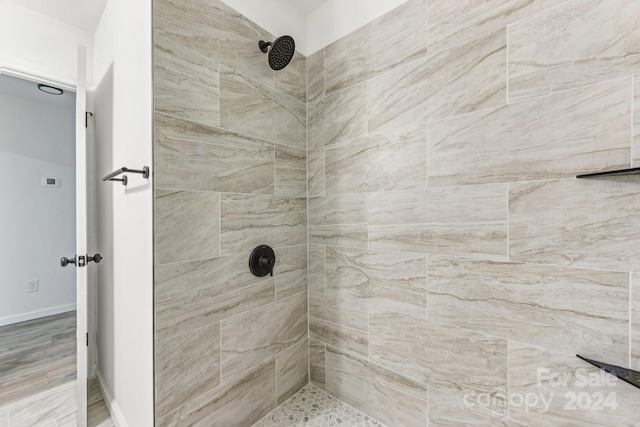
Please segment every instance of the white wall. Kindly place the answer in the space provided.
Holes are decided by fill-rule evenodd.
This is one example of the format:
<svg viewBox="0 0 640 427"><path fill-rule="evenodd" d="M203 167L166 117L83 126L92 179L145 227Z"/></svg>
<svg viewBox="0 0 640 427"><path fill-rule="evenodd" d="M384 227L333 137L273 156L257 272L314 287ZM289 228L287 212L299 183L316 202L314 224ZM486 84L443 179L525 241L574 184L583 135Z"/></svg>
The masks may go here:
<svg viewBox="0 0 640 427"><path fill-rule="evenodd" d="M98 244L105 258L98 271L99 292L98 351L98 369L115 402L122 423L132 427L147 427L153 425L153 238L152 234L153 202L151 181L132 174L127 188L118 183L97 182ZM152 165L152 130L153 124L151 0L110 0L94 35L94 71L95 90L93 99L97 158L97 176L101 177L115 169L125 166L135 168Z"/></svg>
<svg viewBox="0 0 640 427"><path fill-rule="evenodd" d="M88 84L92 85L92 34L88 32L61 21L33 11L12 2L0 0L0 73L7 69L20 71L26 75L42 77L41 79L65 84L68 88L75 87L76 75L77 49L78 43L87 46L89 63Z"/></svg>
<svg viewBox="0 0 640 427"><path fill-rule="evenodd" d="M75 268L61 268L58 260L63 256L73 256L75 248L75 96L72 92L61 96L48 95L39 91L36 84L7 76L0 76L0 214L0 325L19 322L75 309ZM41 177L58 178L61 186L48 188L41 186ZM26 280L39 280L39 293L26 293Z"/></svg>

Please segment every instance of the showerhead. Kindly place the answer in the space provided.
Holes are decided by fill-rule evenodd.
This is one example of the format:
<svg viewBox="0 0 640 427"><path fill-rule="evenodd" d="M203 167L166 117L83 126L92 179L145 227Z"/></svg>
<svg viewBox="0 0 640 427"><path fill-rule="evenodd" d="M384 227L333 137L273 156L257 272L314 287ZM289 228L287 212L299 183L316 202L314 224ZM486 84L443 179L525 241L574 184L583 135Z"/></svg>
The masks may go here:
<svg viewBox="0 0 640 427"><path fill-rule="evenodd" d="M270 42L260 41L259 44L260 50L264 53L268 53L268 60L269 64L273 70L281 70L287 66L293 57L295 50L295 43L293 38L289 36L281 36L272 43Z"/></svg>

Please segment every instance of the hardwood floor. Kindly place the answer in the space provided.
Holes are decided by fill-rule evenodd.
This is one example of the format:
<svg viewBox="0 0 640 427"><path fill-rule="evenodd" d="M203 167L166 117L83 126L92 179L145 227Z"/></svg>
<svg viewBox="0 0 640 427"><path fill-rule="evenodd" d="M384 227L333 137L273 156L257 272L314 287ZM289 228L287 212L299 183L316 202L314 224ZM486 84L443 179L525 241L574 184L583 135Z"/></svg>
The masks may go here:
<svg viewBox="0 0 640 427"><path fill-rule="evenodd" d="M0 406L12 401L28 396L68 383L76 378L76 313L73 311L52 316L0 327Z"/></svg>

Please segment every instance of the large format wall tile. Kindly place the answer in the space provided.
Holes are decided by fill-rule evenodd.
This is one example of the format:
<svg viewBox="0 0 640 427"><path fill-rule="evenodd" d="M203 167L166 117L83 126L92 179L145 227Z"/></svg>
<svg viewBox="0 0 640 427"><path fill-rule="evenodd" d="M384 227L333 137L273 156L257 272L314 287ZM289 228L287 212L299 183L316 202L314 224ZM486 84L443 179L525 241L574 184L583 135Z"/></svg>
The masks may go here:
<svg viewBox="0 0 640 427"><path fill-rule="evenodd" d="M273 278L256 278L247 267L247 258L244 254L233 256L156 266L155 272L155 319L156 341L177 335L254 308L273 302L275 297L275 282Z"/></svg>
<svg viewBox="0 0 640 427"><path fill-rule="evenodd" d="M364 193L359 195L314 197L308 200L309 212L309 243L338 245L367 248L367 197Z"/></svg>
<svg viewBox="0 0 640 427"><path fill-rule="evenodd" d="M495 427L524 427L524 425L490 410L474 404L469 400L465 400L447 394L433 388L429 388L428 407L429 427L470 427L474 426Z"/></svg>
<svg viewBox="0 0 640 427"><path fill-rule="evenodd" d="M368 131L392 131L413 124L443 118L484 108L502 105L506 102L506 30L501 30L457 47L417 60L375 77L368 82Z"/></svg>
<svg viewBox="0 0 640 427"><path fill-rule="evenodd" d="M366 80L385 71L393 69L409 61L425 56L427 52L427 42L428 12L426 0L410 0L401 5L372 22L344 37L325 48L325 82L327 94Z"/></svg>
<svg viewBox="0 0 640 427"><path fill-rule="evenodd" d="M304 103L286 95L268 85L255 80L226 67L220 67L220 126L247 135L251 135L271 141L299 148L306 148L306 109Z"/></svg>
<svg viewBox="0 0 640 427"><path fill-rule="evenodd" d="M306 244L306 198L291 198L272 196L258 196L235 194L222 194L220 211L221 215L221 243L223 255L245 252L249 254L252 249L261 244L266 244L275 248L302 244Z"/></svg>
<svg viewBox="0 0 640 427"><path fill-rule="evenodd" d="M326 247L326 294L350 299L369 305L369 313L391 311L402 313L422 318L426 317L427 297L427 277L426 256L418 254L397 253L354 249Z"/></svg>
<svg viewBox="0 0 640 427"><path fill-rule="evenodd" d="M307 66L306 59L303 55L296 51L290 63L285 68L274 73L274 87L278 90L304 103L307 101L306 90L307 81L306 76Z"/></svg>
<svg viewBox="0 0 640 427"><path fill-rule="evenodd" d="M507 185L493 184L485 185L398 192L374 193L369 195L369 238L370 248L413 252L467 255L489 259L505 260L507 252Z"/></svg>
<svg viewBox="0 0 640 427"><path fill-rule="evenodd" d="M273 84L274 72L269 66L265 55L260 52L257 41L262 40L273 40L273 36L219 0L194 0L177 2L170 0L154 0L154 35L162 36L217 62L259 79L267 84Z"/></svg>
<svg viewBox="0 0 640 427"><path fill-rule="evenodd" d="M310 337L342 349L357 353L363 356L367 357L369 353L368 309L367 305L343 298L309 292L309 327Z"/></svg>
<svg viewBox="0 0 640 427"><path fill-rule="evenodd" d="M155 197L155 234L154 239L155 245L155 263L159 264L215 257L220 255L220 230L219 226L220 198L219 193L156 190Z"/></svg>
<svg viewBox="0 0 640 427"><path fill-rule="evenodd" d="M322 49L307 58L307 98L308 102L313 102L318 98L324 96L324 49Z"/></svg>
<svg viewBox="0 0 640 427"><path fill-rule="evenodd" d="M275 362L273 358L244 373L223 382L220 386L211 388L211 390L191 400L186 404L164 417L157 420L158 427L173 427L192 426L196 427L225 426L249 427L276 407L276 391Z"/></svg>
<svg viewBox="0 0 640 427"><path fill-rule="evenodd" d="M370 357L373 362L428 385L441 389L462 398L486 392L492 398L484 404L499 412L506 412L507 362L507 341L489 335L393 313L370 315ZM330 372L326 380L330 381Z"/></svg>
<svg viewBox="0 0 640 427"><path fill-rule="evenodd" d="M243 313L221 322L222 376L223 380L238 375L256 365L261 361L274 356L281 351L306 338L308 313L307 306L307 293L302 293L283 299L272 304Z"/></svg>
<svg viewBox="0 0 640 427"><path fill-rule="evenodd" d="M637 426L640 401L637 394L639 390L579 359L573 354L563 354L510 341L509 346L509 390L511 398L510 416L529 425L578 426ZM539 399L530 399L528 406L522 404L516 405L512 402L519 402L528 396L535 395ZM616 408L607 405L615 402ZM603 394L604 400L599 398L598 394Z"/></svg>
<svg viewBox="0 0 640 427"><path fill-rule="evenodd" d="M308 150L307 152L307 156L308 164L307 162L308 195L309 197L325 195L325 167L324 148Z"/></svg>
<svg viewBox="0 0 640 427"><path fill-rule="evenodd" d="M627 178L597 180L575 179L544 182L516 183L510 185L509 218L509 252L511 260L516 261L565 265L626 271L640 271L640 237L637 232L637 213L640 209L637 179Z"/></svg>
<svg viewBox="0 0 640 427"><path fill-rule="evenodd" d="M326 287L325 273L326 267L326 246L321 245L308 244L308 265L309 273L308 271L309 290L315 292L324 294Z"/></svg>
<svg viewBox="0 0 640 427"><path fill-rule="evenodd" d="M429 186L437 186L549 179L568 177L587 172L628 167L630 160L629 130L631 113L630 78L551 96L479 111L428 124L428 164Z"/></svg>
<svg viewBox="0 0 640 427"><path fill-rule="evenodd" d="M367 130L367 84L363 83L341 91L337 92L309 103L308 108L308 149L323 147L337 142L346 141L364 136Z"/></svg>
<svg viewBox="0 0 640 427"><path fill-rule="evenodd" d="M633 121L633 145L632 152L634 156L632 159L634 167L640 167L640 75L636 75L633 79L633 110L634 114Z"/></svg>
<svg viewBox="0 0 640 427"><path fill-rule="evenodd" d="M427 387L396 374L376 366L372 363L327 346L326 359L327 392L337 397L350 405L390 426L425 426L427 421Z"/></svg>
<svg viewBox="0 0 640 427"><path fill-rule="evenodd" d="M632 273L631 278L630 314L631 316L630 322L631 356L631 369L640 371L640 273Z"/></svg>
<svg viewBox="0 0 640 427"><path fill-rule="evenodd" d="M275 147L275 195L279 196L300 197L306 197L307 193L307 168L306 151L284 145L276 144Z"/></svg>
<svg viewBox="0 0 640 427"><path fill-rule="evenodd" d="M325 370L325 358L326 346L323 342L310 338L309 341L309 367L310 371L309 374L311 383L324 390L326 389L325 384L326 384L325 377L326 379Z"/></svg>
<svg viewBox="0 0 640 427"><path fill-rule="evenodd" d="M557 8L534 16L509 27L509 101L542 95L635 74L640 71L640 58L637 47L640 42L640 28L637 24L640 8L640 2L624 0L572 0Z"/></svg>
<svg viewBox="0 0 640 427"><path fill-rule="evenodd" d="M274 274L276 283L276 296L278 300L307 290L307 245L298 245L289 247L275 249L276 261Z"/></svg>
<svg viewBox="0 0 640 427"><path fill-rule="evenodd" d="M220 324L217 322L164 341L157 342L155 348L156 374L155 378L156 394L156 413L158 417L162 416L211 388L220 384Z"/></svg>
<svg viewBox="0 0 640 427"><path fill-rule="evenodd" d="M260 140L240 135L227 131L165 116L157 113L155 117L154 171L155 187L160 188L250 193L274 194L274 145Z"/></svg>
<svg viewBox="0 0 640 427"><path fill-rule="evenodd" d="M467 1L429 0L428 4L429 28L429 46L430 52L441 50L469 40L504 27L518 20L539 12L549 7L562 3L567 0L473 0Z"/></svg>
<svg viewBox="0 0 640 427"><path fill-rule="evenodd" d="M277 394L277 403L281 404L303 387L309 382L308 374L309 360L309 341L305 339L278 353L275 358L276 362Z"/></svg>
<svg viewBox="0 0 640 427"><path fill-rule="evenodd" d="M628 274L615 272L524 264L506 263L438 257L429 257L429 280L429 319L484 332L510 339L570 353L585 353L598 360L606 360L610 363L624 365L628 359L629 349L628 326L629 306Z"/></svg>
<svg viewBox="0 0 640 427"><path fill-rule="evenodd" d="M154 107L156 111L165 113L213 126L217 126L219 116L218 65L214 62L166 39L159 36L154 38Z"/></svg>
<svg viewBox="0 0 640 427"><path fill-rule="evenodd" d="M325 190L327 195L349 193L390 190L421 189L425 187L426 177L426 143L424 130L404 135L392 134L373 136L359 140L336 144L325 148Z"/></svg>

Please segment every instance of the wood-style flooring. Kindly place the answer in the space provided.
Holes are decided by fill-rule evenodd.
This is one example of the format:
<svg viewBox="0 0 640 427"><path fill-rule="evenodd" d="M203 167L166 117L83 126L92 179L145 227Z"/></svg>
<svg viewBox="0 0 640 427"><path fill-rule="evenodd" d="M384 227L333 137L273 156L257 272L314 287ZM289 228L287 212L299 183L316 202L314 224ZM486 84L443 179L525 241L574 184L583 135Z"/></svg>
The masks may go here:
<svg viewBox="0 0 640 427"><path fill-rule="evenodd" d="M12 401L38 393L68 383L76 379L76 312L74 311L0 327L0 406Z"/></svg>

